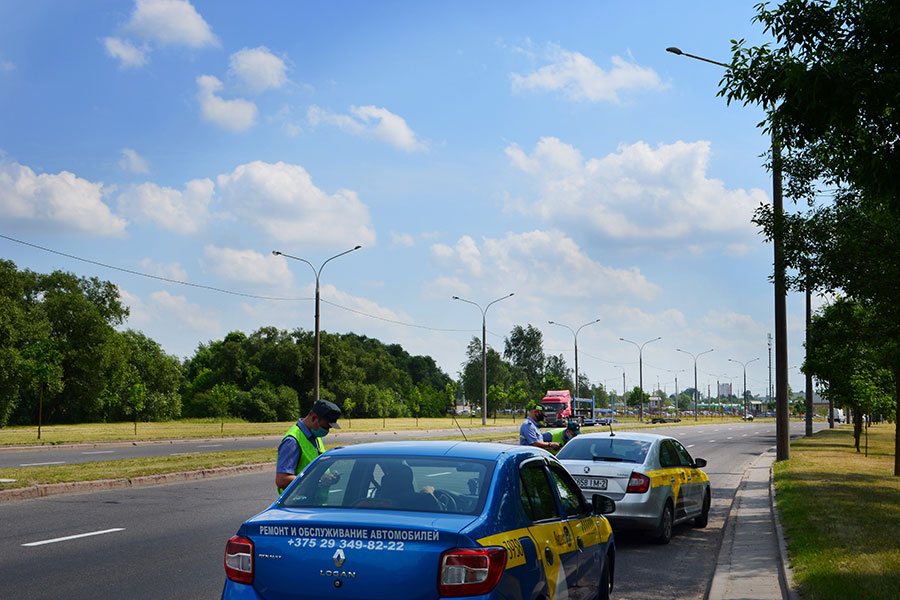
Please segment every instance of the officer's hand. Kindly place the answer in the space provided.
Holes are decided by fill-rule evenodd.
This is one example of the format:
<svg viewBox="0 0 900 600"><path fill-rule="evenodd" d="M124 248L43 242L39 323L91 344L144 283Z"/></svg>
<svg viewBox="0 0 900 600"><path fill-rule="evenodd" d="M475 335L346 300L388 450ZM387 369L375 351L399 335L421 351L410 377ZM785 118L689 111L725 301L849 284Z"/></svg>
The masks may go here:
<svg viewBox="0 0 900 600"><path fill-rule="evenodd" d="M551 442L550 445L550 449L553 450L558 450L561 448L561 444L557 442Z"/></svg>
<svg viewBox="0 0 900 600"><path fill-rule="evenodd" d="M340 480L341 474L336 472L328 472L322 476L320 480L320 484L324 486L330 486L337 483Z"/></svg>

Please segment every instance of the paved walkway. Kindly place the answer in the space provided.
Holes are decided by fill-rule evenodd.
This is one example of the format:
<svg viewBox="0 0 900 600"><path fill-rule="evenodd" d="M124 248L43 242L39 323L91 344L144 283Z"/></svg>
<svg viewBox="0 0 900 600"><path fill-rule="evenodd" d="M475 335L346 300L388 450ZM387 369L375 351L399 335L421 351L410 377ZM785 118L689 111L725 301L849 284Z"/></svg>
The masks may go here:
<svg viewBox="0 0 900 600"><path fill-rule="evenodd" d="M786 559L783 536L774 506L773 489L771 483L771 468L775 458L775 452L771 450L764 453L746 470L739 487L725 525L724 537L712 583L707 598L711 600L792 600L797 597L791 588L791 574Z"/></svg>

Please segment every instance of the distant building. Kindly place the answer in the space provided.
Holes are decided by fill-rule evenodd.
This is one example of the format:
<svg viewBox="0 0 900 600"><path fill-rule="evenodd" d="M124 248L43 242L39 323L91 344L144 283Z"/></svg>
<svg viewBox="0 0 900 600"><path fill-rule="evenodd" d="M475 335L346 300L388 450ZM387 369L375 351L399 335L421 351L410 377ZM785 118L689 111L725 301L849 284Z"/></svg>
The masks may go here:
<svg viewBox="0 0 900 600"><path fill-rule="evenodd" d="M718 397L730 397L732 394L732 385L729 381L729 383L718 383Z"/></svg>

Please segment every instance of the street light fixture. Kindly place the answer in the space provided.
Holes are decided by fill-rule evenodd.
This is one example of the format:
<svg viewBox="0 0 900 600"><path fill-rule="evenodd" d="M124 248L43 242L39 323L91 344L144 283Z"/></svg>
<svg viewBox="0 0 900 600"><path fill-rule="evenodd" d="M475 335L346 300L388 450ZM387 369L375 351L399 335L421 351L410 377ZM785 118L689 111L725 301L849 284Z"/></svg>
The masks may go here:
<svg viewBox="0 0 900 600"><path fill-rule="evenodd" d="M783 223L782 164L780 146L773 127L771 135L773 194L773 214L775 225L772 237L774 256L773 264L775 340L776 402L776 461L786 460L790 458L790 442L788 397L786 287L785 264L782 227ZM676 47L668 47L666 51L680 56L684 56L706 62L729 69L732 65L686 53Z"/></svg>
<svg viewBox="0 0 900 600"><path fill-rule="evenodd" d="M486 425L486 415L487 411L486 392L487 388L486 379L486 313L492 304L508 298L515 294L511 293L506 296L493 300L483 308L478 303L456 296L452 296L452 299L457 300L474 305L482 312L483 319L482 336L482 425Z"/></svg>
<svg viewBox="0 0 900 600"><path fill-rule="evenodd" d="M595 320L579 326L577 330L574 330L570 327L566 325L552 321L548 321L548 323L566 328L573 333L574 337L575 374L575 398L578 399L578 385L579 387L578 378L578 355L577 336L581 329L589 325L595 324L601 320L599 318Z"/></svg>
<svg viewBox="0 0 900 600"><path fill-rule="evenodd" d="M737 363L742 365L743 369L743 384L742 401L742 405L744 409L744 418L747 414L746 384L746 365L760 359L757 357L748 361L744 362L729 358L728 361Z"/></svg>
<svg viewBox="0 0 900 600"><path fill-rule="evenodd" d="M659 337L649 340L640 345L630 340L620 337L619 340L633 344L639 349L639 385L640 395L639 402L640 400L639 409L639 421L643 422L643 395L642 372L642 350L645 345L663 339ZM623 375L623 381L624 379L624 373Z"/></svg>
<svg viewBox="0 0 900 600"><path fill-rule="evenodd" d="M618 368L622 369L623 392L622 395L622 411L624 416L627 409L626 398L626 375L624 366L614 365L614 368ZM613 404L613 408L615 408ZM615 411L613 410L613 414Z"/></svg>
<svg viewBox="0 0 900 600"><path fill-rule="evenodd" d="M317 271L310 261L278 251L273 250L272 254L276 256L281 256L306 263L313 271L316 279L315 296L315 339L314 362L314 403L320 399L320 381L319 377L320 367L320 277L322 270L327 263L332 260L361 248L362 246L358 245L353 248L333 256L324 261Z"/></svg>
<svg viewBox="0 0 900 600"><path fill-rule="evenodd" d="M674 401L676 413L677 413L678 407L679 388L678 387L678 373L684 372L684 369L672 370L674 369L667 369L667 371L674 374L675 393L674 396L675 400ZM662 416L662 412L660 412L660 416Z"/></svg>
<svg viewBox="0 0 900 600"><path fill-rule="evenodd" d="M698 408L699 394L697 376L697 359L704 354L712 352L713 348L702 352L695 355L683 349L677 348L677 351L690 355L694 361L694 405L695 421L699 421L699 412Z"/></svg>

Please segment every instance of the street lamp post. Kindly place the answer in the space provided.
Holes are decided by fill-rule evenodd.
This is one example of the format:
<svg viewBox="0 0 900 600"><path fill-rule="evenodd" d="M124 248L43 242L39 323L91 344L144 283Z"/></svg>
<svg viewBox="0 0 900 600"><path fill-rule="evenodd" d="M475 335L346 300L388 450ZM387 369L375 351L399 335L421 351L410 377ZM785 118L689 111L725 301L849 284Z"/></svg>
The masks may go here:
<svg viewBox="0 0 900 600"><path fill-rule="evenodd" d="M674 373L675 395L674 394L675 400L675 409L677 414L678 406L679 389L678 386L678 373L686 371L683 369L676 370L668 369L667 368L667 372ZM659 415L662 416L662 414Z"/></svg>
<svg viewBox="0 0 900 600"><path fill-rule="evenodd" d="M639 349L639 388L640 392L639 405L639 421L643 422L643 396L642 373L642 350L644 346L652 342L660 340L661 337L649 340L640 345L635 342L620 337L619 340L633 344ZM624 379L624 373L623 375L623 381Z"/></svg>
<svg viewBox="0 0 900 600"><path fill-rule="evenodd" d="M713 348L702 352L695 355L683 349L677 348L677 351L687 354L693 358L694 364L694 405L695 421L699 421L699 409L698 411L699 394L697 376L697 360L702 355L713 351Z"/></svg>
<svg viewBox="0 0 900 600"><path fill-rule="evenodd" d="M327 263L332 260L361 248L359 244L353 248L333 256L324 261L317 271L310 261L278 251L273 250L272 255L281 256L306 263L313 271L316 279L315 296L315 339L314 362L314 403L320 399L320 380L319 376L320 370L320 277L322 270Z"/></svg>
<svg viewBox="0 0 900 600"><path fill-rule="evenodd" d="M742 405L744 409L744 418L747 414L746 384L746 365L760 359L757 357L748 361L744 362L729 358L728 361L737 363L742 365L743 369L743 384L742 401Z"/></svg>
<svg viewBox="0 0 900 600"><path fill-rule="evenodd" d="M788 396L786 291L785 262L782 231L783 218L782 169L780 145L773 126L771 137L773 192L773 214L775 225L772 237L774 259L773 264L775 340L776 418L776 461L786 460L790 458L790 441ZM675 47L668 47L666 51L730 69L731 65L686 53Z"/></svg>
<svg viewBox="0 0 900 600"><path fill-rule="evenodd" d="M552 321L547 323L567 328L574 335L575 377L575 398L578 399L578 385L579 387L578 378L578 355L577 336L581 329L589 325L599 322L601 320L599 319L586 323L578 327L578 329L574 330L570 327L566 325Z"/></svg>
<svg viewBox="0 0 900 600"><path fill-rule="evenodd" d="M623 391L622 396L622 410L624 415L626 408L626 375L624 367L619 365L614 365L615 368L621 368L622 370ZM615 412L615 408L613 405L613 413Z"/></svg>
<svg viewBox="0 0 900 600"><path fill-rule="evenodd" d="M487 410L486 393L487 388L486 379L486 313L490 306L495 303L515 295L511 293L506 296L494 300L489 303L483 308L477 303L457 296L452 296L452 299L457 300L474 305L482 312L483 319L482 336L482 425L486 425L486 414Z"/></svg>

